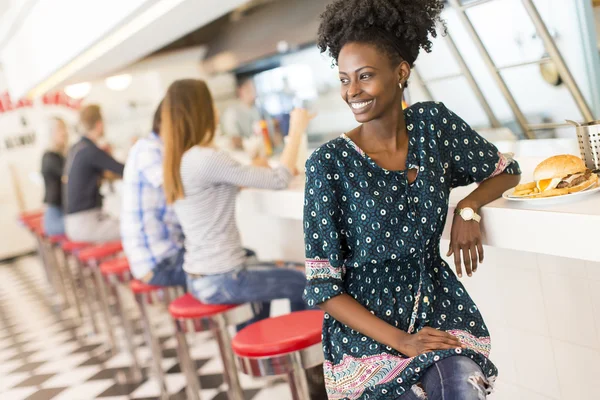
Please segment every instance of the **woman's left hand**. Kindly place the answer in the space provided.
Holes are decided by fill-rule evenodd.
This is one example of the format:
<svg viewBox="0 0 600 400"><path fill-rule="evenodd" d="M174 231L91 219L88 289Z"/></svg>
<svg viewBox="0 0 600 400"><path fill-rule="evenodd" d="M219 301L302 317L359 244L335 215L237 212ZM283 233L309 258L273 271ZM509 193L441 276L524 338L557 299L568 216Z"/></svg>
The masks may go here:
<svg viewBox="0 0 600 400"><path fill-rule="evenodd" d="M453 221L451 232L451 237L449 249L447 256L454 255L454 261L458 277L462 277L462 264L464 263L465 270L468 276L472 276L472 273L477 271L478 263L482 263L484 258L483 248L481 238L481 231L480 224L474 220L466 221L459 215L455 215Z"/></svg>

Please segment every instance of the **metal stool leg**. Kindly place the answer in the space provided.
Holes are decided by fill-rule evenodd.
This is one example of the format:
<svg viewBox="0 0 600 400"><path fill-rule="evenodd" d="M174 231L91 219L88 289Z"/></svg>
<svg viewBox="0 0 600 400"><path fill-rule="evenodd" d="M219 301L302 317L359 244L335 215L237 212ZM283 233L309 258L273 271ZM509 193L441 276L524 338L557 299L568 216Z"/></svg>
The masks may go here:
<svg viewBox="0 0 600 400"><path fill-rule="evenodd" d="M183 371L186 378L187 385L186 387L187 399L192 400L200 400L200 391L201 389L199 380L196 369L196 365L189 352L189 348L185 334L186 330L185 327L186 321L175 320L176 337L178 346L177 351L181 370Z"/></svg>
<svg viewBox="0 0 600 400"><path fill-rule="evenodd" d="M293 355L294 367L292 372L288 373L288 379L292 395L293 400L311 400L305 371L302 365L299 351Z"/></svg>
<svg viewBox="0 0 600 400"><path fill-rule="evenodd" d="M91 323L94 334L99 334L99 330L98 325L96 321L94 309L93 304L92 304L95 297L92 293L88 284L88 280L85 275L86 275L85 265L84 267L78 260L77 263L77 276L80 284L83 290L84 301L86 306L88 315Z"/></svg>
<svg viewBox="0 0 600 400"><path fill-rule="evenodd" d="M143 378L137 357L135 345L133 339L134 335L133 328L125 310L122 291L123 289L116 275L109 275L109 281L115 296L117 312L121 321L124 330L127 349L132 358L132 378L134 382L139 382Z"/></svg>
<svg viewBox="0 0 600 400"><path fill-rule="evenodd" d="M53 274L49 265L49 261L47 252L44 244L42 239L36 235L36 239L38 251L39 256L40 256L46 277L50 285L49 287L50 291L49 294L51 298L58 294L56 278L54 274Z"/></svg>
<svg viewBox="0 0 600 400"><path fill-rule="evenodd" d="M215 338L218 342L224 370L224 378L225 382L228 386L228 396L229 400L244 400L243 390L242 389L239 381L239 377L236 365L233 351L231 347L231 340L227 328L224 316L221 314L211 318L211 329Z"/></svg>
<svg viewBox="0 0 600 400"><path fill-rule="evenodd" d="M106 290L106 286L102 275L97 263L89 266L92 270L95 279L98 295L98 299L100 303L101 311L106 327L105 327L109 340L111 349L110 350L110 354L113 356L117 354L117 344L114 335L110 312L108 302L108 298Z"/></svg>
<svg viewBox="0 0 600 400"><path fill-rule="evenodd" d="M44 246L47 251L48 256L49 266L56 280L60 295L62 299L62 304L68 308L72 306L68 293L66 281L63 271L59 262L56 256L55 246L50 243L44 243Z"/></svg>
<svg viewBox="0 0 600 400"><path fill-rule="evenodd" d="M66 253L59 249L59 254L61 254L61 258L62 264L64 268L66 280L68 283L68 289L73 297L73 302L75 306L79 320L80 325L83 320L83 316L80 299L74 277L71 269L71 265L68 258Z"/></svg>
<svg viewBox="0 0 600 400"><path fill-rule="evenodd" d="M161 400L168 400L169 398L168 387L167 389L165 374L162 367L162 352L159 341L156 338L152 333L152 325L148 314L147 307L146 295L142 294L136 294L135 297L140 309L141 316L141 320L144 332L145 339L148 346L151 350L152 356L152 363L155 375L160 387L161 396L160 396Z"/></svg>

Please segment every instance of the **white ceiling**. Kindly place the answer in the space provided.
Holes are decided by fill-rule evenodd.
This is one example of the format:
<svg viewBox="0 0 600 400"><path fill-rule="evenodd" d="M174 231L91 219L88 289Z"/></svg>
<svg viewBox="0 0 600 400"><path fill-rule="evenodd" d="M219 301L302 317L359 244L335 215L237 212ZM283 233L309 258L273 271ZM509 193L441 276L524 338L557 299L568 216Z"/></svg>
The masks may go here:
<svg viewBox="0 0 600 400"><path fill-rule="evenodd" d="M25 34L17 40L16 35L3 50L4 71L10 84L8 90L16 97L21 97L34 88L39 88L44 91L71 83L97 79L115 73L156 50L201 27L244 4L248 0L172 0L169 7L157 18L148 23L148 18L140 18L144 23L138 21L137 16L143 14L153 3L169 4L169 0L145 0L148 5L136 11L135 15L128 17L122 26L124 31L120 27L112 28L119 32L119 39L109 41L111 45L106 45L107 41L94 52L93 58L89 56L91 49L95 49L98 43L93 41L82 48L87 55L81 59L82 52L75 50L68 52L69 40L57 40L60 34L68 34L64 29L54 35L45 36L35 43L49 42L49 46L61 46L61 53L57 55L53 47L31 48L32 40ZM63 53L71 56L62 61L41 63L43 54L56 58ZM52 23L38 16L39 23L44 25L48 22L49 26L37 26L37 32L46 32ZM44 1L47 6L48 0L14 0L23 4ZM5 8L12 0L0 0L0 4ZM135 20L135 29L126 29L129 23ZM28 53L24 54L22 49L28 47L32 50ZM63 16L69 19L77 18L76 15ZM23 27L18 33L30 32ZM1 34L2 28L0 25L0 47L2 44ZM29 69L36 73L23 73ZM60 0L67 5L68 0ZM104 37L111 37L110 32ZM62 66L72 65L66 69Z"/></svg>

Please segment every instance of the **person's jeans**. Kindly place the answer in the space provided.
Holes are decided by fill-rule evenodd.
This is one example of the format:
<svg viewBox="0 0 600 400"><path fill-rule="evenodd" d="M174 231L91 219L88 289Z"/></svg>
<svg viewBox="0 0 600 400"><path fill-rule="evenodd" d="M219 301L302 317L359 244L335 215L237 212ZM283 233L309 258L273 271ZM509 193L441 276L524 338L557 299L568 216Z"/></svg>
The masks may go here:
<svg viewBox="0 0 600 400"><path fill-rule="evenodd" d="M49 236L61 235L65 234L64 214L61 208L53 205L48 205L45 211L43 221L45 234Z"/></svg>
<svg viewBox="0 0 600 400"><path fill-rule="evenodd" d="M304 310L307 308L302 298L303 293L306 283L305 273L292 268L282 268L269 264L257 264L255 265L247 265L233 271L221 274L211 275L196 278L188 277L188 289L191 294L203 303L210 304L232 304L255 303L255 317L246 323L238 326L238 330L252 323L268 318L270 314L270 304L273 299L290 299L291 312Z"/></svg>
<svg viewBox="0 0 600 400"><path fill-rule="evenodd" d="M187 282L187 276L183 268L185 249L181 249L177 254L160 262L154 269L152 279L148 282L150 285L161 286L181 286L185 287Z"/></svg>
<svg viewBox="0 0 600 400"><path fill-rule="evenodd" d="M401 396L399 400L485 400L490 387L478 364L466 356L453 356L439 361L425 371L420 383L423 388L425 393L416 393L412 390Z"/></svg>

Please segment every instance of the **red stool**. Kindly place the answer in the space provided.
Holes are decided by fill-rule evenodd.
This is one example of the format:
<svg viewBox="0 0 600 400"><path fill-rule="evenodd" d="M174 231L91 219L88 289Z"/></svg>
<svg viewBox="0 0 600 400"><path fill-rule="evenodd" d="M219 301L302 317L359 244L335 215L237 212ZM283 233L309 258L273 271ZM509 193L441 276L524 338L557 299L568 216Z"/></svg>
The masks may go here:
<svg viewBox="0 0 600 400"><path fill-rule="evenodd" d="M190 294L186 294L172 302L169 307L169 311L175 323L179 361L187 381L187 398L191 400L200 400L200 387L195 364L189 353L189 349L185 334L188 330L188 323L194 327L194 331L202 331L210 329L218 343L224 370L224 379L228 386L228 394L229 400L243 400L244 396L239 382L239 378L231 346L231 339L227 330L227 326L248 322L254 315L250 304L236 305L210 305L201 303Z"/></svg>
<svg viewBox="0 0 600 400"><path fill-rule="evenodd" d="M264 320L250 325L239 332L234 338L231 344L242 372L254 377L261 377L287 374L293 400L310 400L310 395L304 370L322 364L324 360L321 344L322 325L324 313L320 311L302 311Z"/></svg>
<svg viewBox="0 0 600 400"><path fill-rule="evenodd" d="M105 326L105 330L110 342L111 352L114 356L114 352L117 347L111 324L110 317L109 306L105 284L99 266L101 262L117 256L122 250L122 245L120 241L116 241L97 245L85 246L80 242L77 244L73 244L74 247L83 246L73 254L84 279L87 278L86 274L91 272L93 276L96 286L96 299L100 305L101 313L104 317ZM83 287L87 289L87 282ZM91 303L89 303L91 309Z"/></svg>
<svg viewBox="0 0 600 400"><path fill-rule="evenodd" d="M160 387L161 395L161 400L169 400L169 395L166 383L165 373L162 368L162 352L160 344L153 332L148 309L149 304L163 303L168 306L173 298L177 297L184 289L177 287L169 287L155 286L147 284L138 280L132 280L129 285L132 292L140 309L141 319L145 340L152 353L152 365L156 377Z"/></svg>
<svg viewBox="0 0 600 400"><path fill-rule="evenodd" d="M27 226L28 222L32 220L38 219L42 219L44 214L44 210L34 210L36 211L23 212L19 215L18 219L20 223L26 226Z"/></svg>

